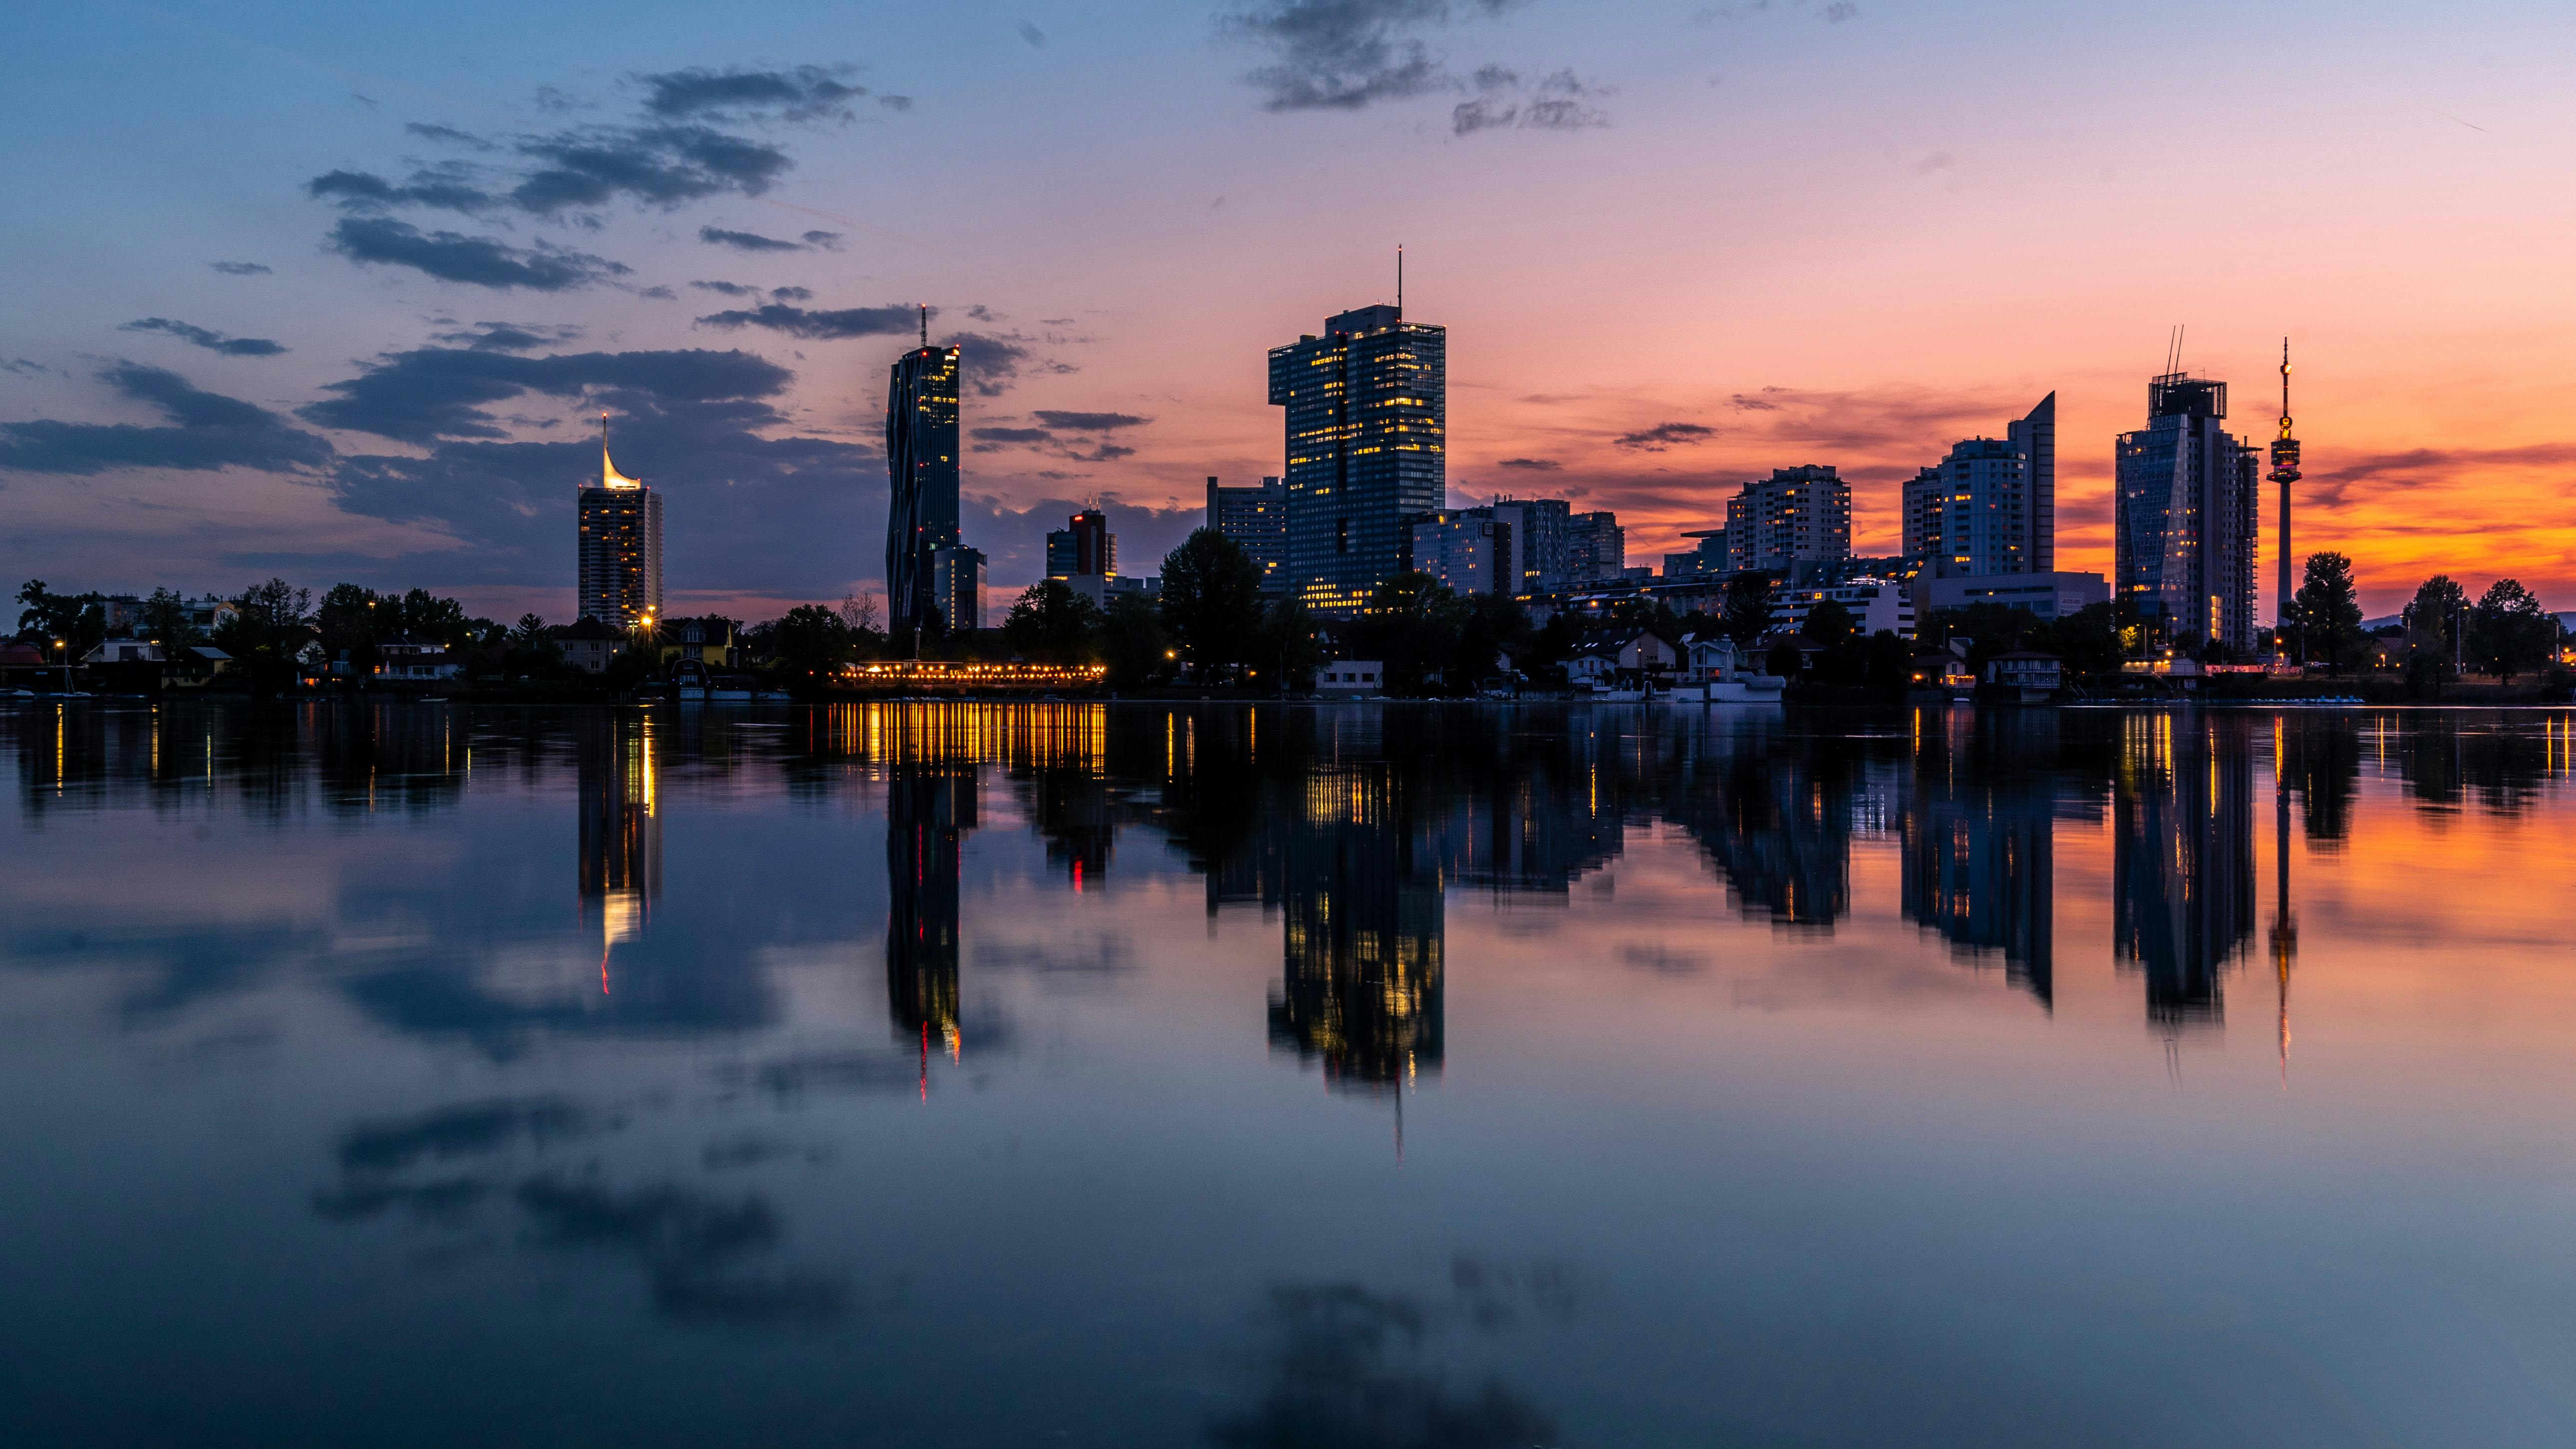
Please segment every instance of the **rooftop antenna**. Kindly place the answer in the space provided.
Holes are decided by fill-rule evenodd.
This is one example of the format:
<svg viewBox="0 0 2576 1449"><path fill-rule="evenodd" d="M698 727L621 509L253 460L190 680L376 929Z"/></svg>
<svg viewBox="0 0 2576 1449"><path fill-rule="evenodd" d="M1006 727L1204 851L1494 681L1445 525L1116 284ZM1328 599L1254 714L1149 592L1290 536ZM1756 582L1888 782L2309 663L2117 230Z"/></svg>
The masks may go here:
<svg viewBox="0 0 2576 1449"><path fill-rule="evenodd" d="M920 316L920 336L922 348L926 350L928 346L927 339L927 304L919 304Z"/></svg>
<svg viewBox="0 0 2576 1449"><path fill-rule="evenodd" d="M1396 250L1396 308L1401 318L1403 307L1403 247L1400 243Z"/></svg>

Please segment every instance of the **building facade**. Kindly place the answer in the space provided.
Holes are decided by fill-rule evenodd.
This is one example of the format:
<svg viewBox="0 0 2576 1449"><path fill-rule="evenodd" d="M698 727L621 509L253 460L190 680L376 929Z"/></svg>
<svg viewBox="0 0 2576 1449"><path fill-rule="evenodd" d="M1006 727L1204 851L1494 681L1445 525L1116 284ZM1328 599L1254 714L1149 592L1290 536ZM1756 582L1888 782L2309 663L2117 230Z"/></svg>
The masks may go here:
<svg viewBox="0 0 2576 1449"><path fill-rule="evenodd" d="M933 553L959 545L959 349L924 345L898 358L891 371L885 446L889 469L890 501L885 564L891 632L908 634L939 606L933 580Z"/></svg>
<svg viewBox="0 0 2576 1449"><path fill-rule="evenodd" d="M932 593L943 624L949 630L977 630L984 627L984 593L987 559L981 550L961 545L934 551L931 561Z"/></svg>
<svg viewBox="0 0 2576 1449"><path fill-rule="evenodd" d="M1437 511L1412 522L1411 561L1414 570L1430 575L1457 594L1499 594L1508 596L1518 592L1519 578L1514 562L1510 524L1496 520L1492 507Z"/></svg>
<svg viewBox="0 0 2576 1449"><path fill-rule="evenodd" d="M1805 465L1774 470L1771 479L1747 481L1729 503L1726 532L1731 569L1785 572L1797 563L1831 561L1851 556L1851 489L1831 465Z"/></svg>
<svg viewBox="0 0 2576 1449"><path fill-rule="evenodd" d="M1903 515L1904 549L1935 576L1978 576L2048 572L2053 566L2055 403L2053 392L2027 415L2009 423L2005 439L1976 438L1959 441L1941 463L1923 470L1905 486Z"/></svg>
<svg viewBox="0 0 2576 1449"><path fill-rule="evenodd" d="M1072 573L1079 575L1115 576L1118 572L1116 564L1116 538L1110 531L1106 514L1095 508L1082 510L1069 518L1068 530L1072 535L1074 555Z"/></svg>
<svg viewBox="0 0 2576 1449"><path fill-rule="evenodd" d="M1348 615L1364 607L1377 587L1401 569L1409 517L1435 511L1445 502L1445 328L1404 321L1398 306L1379 304L1332 316L1321 335L1308 335L1268 353L1269 402L1285 409L1287 524L1287 591L1321 614Z"/></svg>
<svg viewBox="0 0 2576 1449"><path fill-rule="evenodd" d="M1225 487L1212 475L1208 479L1207 526L1236 543L1260 567L1263 594L1279 593L1287 554L1287 491L1280 477L1264 477L1258 487Z"/></svg>
<svg viewBox="0 0 2576 1449"><path fill-rule="evenodd" d="M1562 588L1582 588L1621 580L1625 573L1624 531L1611 511L1598 511L1571 515L1565 537Z"/></svg>
<svg viewBox="0 0 2576 1449"><path fill-rule="evenodd" d="M577 502L578 543L577 614L623 630L644 626L662 613L662 499L656 490L617 471L609 456L603 419L601 480L579 488Z"/></svg>
<svg viewBox="0 0 2576 1449"><path fill-rule="evenodd" d="M1664 554L1663 559L1663 575L1669 579L1705 577L1725 574L1731 569L1726 529L1720 528L1687 532L1682 537L1699 540L1689 552Z"/></svg>
<svg viewBox="0 0 2576 1449"><path fill-rule="evenodd" d="M2172 372L2150 381L2148 427L2117 438L2113 591L2125 624L2136 624L2151 641L2208 640L2240 652L2252 649L2255 627L2255 559L2260 461L2256 447L2223 431L2227 385Z"/></svg>

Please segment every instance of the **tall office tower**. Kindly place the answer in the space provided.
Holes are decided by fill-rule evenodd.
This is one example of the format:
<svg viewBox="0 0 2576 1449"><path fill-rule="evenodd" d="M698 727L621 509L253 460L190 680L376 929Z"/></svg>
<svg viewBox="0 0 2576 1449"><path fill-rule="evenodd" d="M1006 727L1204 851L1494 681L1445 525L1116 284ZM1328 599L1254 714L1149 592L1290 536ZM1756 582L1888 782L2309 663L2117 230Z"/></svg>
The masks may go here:
<svg viewBox="0 0 2576 1449"><path fill-rule="evenodd" d="M1515 567L1521 579L1515 592L1522 596L1552 594L1566 590L1566 542L1572 517L1568 501L1560 499L1498 499L1492 507L1496 520L1510 527Z"/></svg>
<svg viewBox="0 0 2576 1449"><path fill-rule="evenodd" d="M1074 543L1074 575L1116 576L1116 538L1109 531L1105 514L1097 509L1086 509L1069 517L1069 527Z"/></svg>
<svg viewBox="0 0 2576 1449"><path fill-rule="evenodd" d="M951 630L975 630L984 627L984 588L987 560L982 550L960 546L935 550L931 556L932 594L944 626Z"/></svg>
<svg viewBox="0 0 2576 1449"><path fill-rule="evenodd" d="M1624 529L1619 526L1614 513L1605 510L1571 515L1565 537L1564 570L1568 588L1582 588L1621 580L1625 567Z"/></svg>
<svg viewBox="0 0 2576 1449"><path fill-rule="evenodd" d="M2218 427L2226 409L2226 384L2171 371L2151 380L2148 428L2118 436L2116 454L2114 599L2125 623L2135 623L2153 640L2206 639L2242 652L2253 646L2259 451Z"/></svg>
<svg viewBox="0 0 2576 1449"><path fill-rule="evenodd" d="M1046 578L1064 580L1071 578L1076 571L1077 548L1075 535L1070 529L1050 531L1047 537Z"/></svg>
<svg viewBox="0 0 2576 1449"><path fill-rule="evenodd" d="M578 553L577 614L617 628L636 628L660 616L662 608L662 500L657 491L615 469L608 452L606 414L601 415L602 468L600 483L578 488Z"/></svg>
<svg viewBox="0 0 2576 1449"><path fill-rule="evenodd" d="M1215 476L1208 477L1208 527L1237 543L1262 570L1262 593L1279 593L1286 560L1287 526L1287 491L1278 477L1264 477L1258 487L1223 487Z"/></svg>
<svg viewBox="0 0 2576 1449"><path fill-rule="evenodd" d="M2301 445L2293 435L2289 403L2290 364L2286 337L2279 369L2282 379L2282 405L2278 436L2272 445L2270 480L2278 484L2278 593L2276 623L2287 625L2295 597L2292 539L2292 485L2301 478Z"/></svg>
<svg viewBox="0 0 2576 1449"><path fill-rule="evenodd" d="M1497 594L1509 596L1518 591L1518 571L1514 564L1510 524L1496 520L1491 506L1437 511L1412 521L1410 557L1414 570L1430 575L1457 594Z"/></svg>
<svg viewBox="0 0 2576 1449"><path fill-rule="evenodd" d="M1445 327L1403 321L1400 306L1378 304L1328 318L1323 336L1309 335L1268 352L1269 402L1285 408L1288 512L1287 590L1319 613L1348 615L1364 607L1375 589L1400 569L1407 517L1432 512L1445 502Z"/></svg>
<svg viewBox="0 0 2576 1449"><path fill-rule="evenodd" d="M900 357L892 367L886 425L886 454L889 468L890 500L885 566L891 632L909 634L938 604L933 585L932 553L960 543L959 482L959 355L957 347L933 348L926 341L926 322L922 346Z"/></svg>
<svg viewBox="0 0 2576 1449"><path fill-rule="evenodd" d="M1728 505L1727 537L1732 569L1786 572L1795 563L1838 560L1851 556L1851 496L1849 484L1839 478L1831 464L1775 469L1770 480L1747 481Z"/></svg>
<svg viewBox="0 0 2576 1449"><path fill-rule="evenodd" d="M1904 487L1904 553L1922 561L1928 576L1950 577L2049 572L2053 567L2055 418L2053 392L2027 415L2008 424L2005 439L1973 438L1957 443L1942 463L1922 470Z"/></svg>
<svg viewBox="0 0 2576 1449"><path fill-rule="evenodd" d="M2258 891L2253 842L2252 757L2249 723L2243 716L2213 713L2206 716L2136 715L2122 721L2121 768L2114 774L2112 871L2116 963L2143 973L2149 1020L2168 1029L2220 1017L2221 977L2252 940Z"/></svg>

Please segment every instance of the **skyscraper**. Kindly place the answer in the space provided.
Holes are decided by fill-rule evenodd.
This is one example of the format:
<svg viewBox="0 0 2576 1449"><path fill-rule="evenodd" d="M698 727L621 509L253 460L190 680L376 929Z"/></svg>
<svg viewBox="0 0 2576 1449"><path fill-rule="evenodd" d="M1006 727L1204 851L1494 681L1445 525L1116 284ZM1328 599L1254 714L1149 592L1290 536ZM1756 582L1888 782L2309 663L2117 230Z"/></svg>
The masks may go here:
<svg viewBox="0 0 2576 1449"><path fill-rule="evenodd" d="M1113 577L1116 573L1116 538L1110 533L1106 514L1096 508L1088 508L1069 517L1069 530L1073 535L1075 555L1073 574Z"/></svg>
<svg viewBox="0 0 2576 1449"><path fill-rule="evenodd" d="M2289 339L2285 338L2279 371L2282 379L2282 406L2278 435L2271 448L2272 469L2268 477L2278 485L2278 566L2279 580L2275 623L2288 625L2295 599L2292 535L2292 485L2301 479L2301 445L2293 435L2289 403L2289 383L2291 368L2288 352Z"/></svg>
<svg viewBox="0 0 2576 1449"><path fill-rule="evenodd" d="M2242 652L2253 646L2259 450L2218 427L2226 412L2226 384L2171 371L2150 381L2148 428L2118 437L2116 459L2114 598L2124 622L2137 624L2151 640L2205 639Z"/></svg>
<svg viewBox="0 0 2576 1449"><path fill-rule="evenodd" d="M898 635L908 634L942 607L935 590L933 553L959 545L959 356L957 347L933 348L926 341L926 323L923 345L903 355L893 366L885 429L890 491L885 567L890 631Z"/></svg>
<svg viewBox="0 0 2576 1449"><path fill-rule="evenodd" d="M1973 438L1957 443L1942 463L1924 469L1904 488L1904 553L1919 560L1932 578L2050 572L2053 567L2054 459L2054 393L2049 394L2029 415L2009 423L2005 439Z"/></svg>
<svg viewBox="0 0 2576 1449"><path fill-rule="evenodd" d="M1847 559L1851 553L1851 495L1849 483L1840 479L1832 465L1806 465L1774 470L1771 479L1747 481L1728 505L1726 534L1732 569L1786 572L1796 563Z"/></svg>
<svg viewBox="0 0 2576 1449"><path fill-rule="evenodd" d="M1213 476L1208 478L1208 526L1239 545L1261 569L1263 594L1278 593L1286 560L1286 488L1279 477L1264 477L1258 487L1225 487Z"/></svg>
<svg viewBox="0 0 2576 1449"><path fill-rule="evenodd" d="M1288 590L1318 612L1349 615L1364 606L1377 586L1399 571L1406 544L1406 518L1438 510L1445 500L1445 328L1403 321L1400 306L1379 304L1332 316L1321 334L1269 351L1269 402L1285 408Z"/></svg>
<svg viewBox="0 0 2576 1449"><path fill-rule="evenodd" d="M962 546L935 549L931 556L932 595L945 627L951 630L975 630L984 627L984 589L987 559L981 550Z"/></svg>
<svg viewBox="0 0 2576 1449"><path fill-rule="evenodd" d="M606 414L601 415L602 470L600 483L580 486L577 499L578 533L577 614L620 629L645 625L660 615L662 606L662 500L655 490L615 469L608 452Z"/></svg>

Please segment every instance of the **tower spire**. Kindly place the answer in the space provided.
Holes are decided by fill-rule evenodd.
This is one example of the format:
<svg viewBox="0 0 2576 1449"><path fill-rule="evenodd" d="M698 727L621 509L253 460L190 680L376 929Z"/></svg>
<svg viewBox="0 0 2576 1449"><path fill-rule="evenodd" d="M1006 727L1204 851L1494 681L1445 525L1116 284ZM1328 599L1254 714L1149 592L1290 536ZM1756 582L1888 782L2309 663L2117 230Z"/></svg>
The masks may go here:
<svg viewBox="0 0 2576 1449"><path fill-rule="evenodd" d="M631 488L641 486L643 480L625 475L618 471L611 460L608 441L608 413L603 410L600 421L600 432L602 452L601 484L605 487L616 488Z"/></svg>
<svg viewBox="0 0 2576 1449"><path fill-rule="evenodd" d="M1396 309L1401 319L1403 307L1403 260L1404 248L1400 243L1396 249Z"/></svg>
<svg viewBox="0 0 2576 1449"><path fill-rule="evenodd" d="M919 304L920 322L920 343L923 348L927 350L927 304Z"/></svg>

